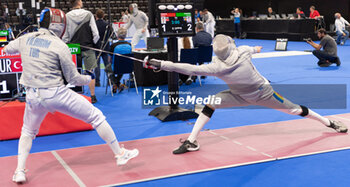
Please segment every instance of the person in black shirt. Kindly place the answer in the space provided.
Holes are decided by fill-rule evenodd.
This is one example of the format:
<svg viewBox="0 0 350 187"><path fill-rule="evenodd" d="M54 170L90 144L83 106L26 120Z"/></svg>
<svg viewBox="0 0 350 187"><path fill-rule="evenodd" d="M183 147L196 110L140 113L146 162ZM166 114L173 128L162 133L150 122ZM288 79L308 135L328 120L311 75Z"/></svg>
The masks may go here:
<svg viewBox="0 0 350 187"><path fill-rule="evenodd" d="M269 18L274 17L275 17L276 14L271 7L268 7L268 13L267 14Z"/></svg>
<svg viewBox="0 0 350 187"><path fill-rule="evenodd" d="M298 19L305 19L306 17L304 12L303 12L301 7L298 7L296 10L295 18Z"/></svg>
<svg viewBox="0 0 350 187"><path fill-rule="evenodd" d="M334 39L326 33L325 29L319 29L317 34L320 40L321 40L319 44L314 43L311 39L306 40L311 46L315 48L314 52L313 50L313 55L319 59L318 65L321 67L327 67L331 65L333 63L340 67L341 62L337 54L337 45ZM323 50L320 49L323 48Z"/></svg>
<svg viewBox="0 0 350 187"><path fill-rule="evenodd" d="M197 22L195 30L196 30L196 34L193 38L192 36L193 45L194 47L207 46L211 46L212 40L212 35L204 31L204 24L201 22ZM207 78L205 76L201 76L202 80L203 79Z"/></svg>
<svg viewBox="0 0 350 187"><path fill-rule="evenodd" d="M205 46L210 46L212 42L212 38L210 34L204 31L204 26L202 22L197 22L195 30L196 30L196 34L192 39L194 47Z"/></svg>
<svg viewBox="0 0 350 187"><path fill-rule="evenodd" d="M108 31L106 34L106 29L108 25L103 19L105 15L104 11L102 9L98 9L96 12L96 23L100 37L96 45L97 48L104 50L109 51L109 47L110 49L108 42L109 35ZM100 66L101 58L98 58L97 62L97 66L95 69L96 80L95 84L98 88L100 85ZM107 66L109 62L108 59L108 54L106 53L101 53L101 56L99 57L102 57L105 67L109 67ZM108 74L113 73L112 69L106 69L106 71ZM96 52L96 56L97 58L100 52Z"/></svg>

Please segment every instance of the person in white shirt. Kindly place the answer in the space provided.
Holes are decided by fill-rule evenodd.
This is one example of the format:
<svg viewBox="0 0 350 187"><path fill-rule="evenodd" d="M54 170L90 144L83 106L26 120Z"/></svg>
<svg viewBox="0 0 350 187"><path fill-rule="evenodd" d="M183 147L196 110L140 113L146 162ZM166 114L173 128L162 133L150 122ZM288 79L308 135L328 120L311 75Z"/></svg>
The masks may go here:
<svg viewBox="0 0 350 187"><path fill-rule="evenodd" d="M22 58L23 72L19 82L26 88L26 103L22 129L18 145L17 167L12 179L15 183L23 183L27 181L26 174L26 162L29 155L34 140L39 131L42 122L48 113L60 112L90 124L96 130L98 135L108 144L115 156L117 165L124 165L131 159L136 157L139 153L137 149L128 150L120 146L115 134L106 119L103 113L82 96L67 87L64 83L64 79L72 85L80 86L89 84L95 77L91 71L85 70L86 75L82 75L77 71L68 47L61 39L65 32L66 25L64 12L58 9L45 8L41 14L39 23L41 28L37 31L26 34L10 42L3 50L7 54L13 54L20 53ZM36 170L33 173L39 173L43 171ZM34 174L31 174L31 179L35 178Z"/></svg>
<svg viewBox="0 0 350 187"><path fill-rule="evenodd" d="M146 14L142 11L138 10L138 7L136 3L132 3L134 4L130 4L129 9L130 10L132 14L127 24L127 25L123 28L128 29L130 28L132 24L134 24L136 28L136 31L134 35L133 36L131 44L132 44L133 50L135 47L139 42L141 38L143 38L145 42L145 43L147 47L147 37L151 36L150 35L148 29L148 24L149 20Z"/></svg>
<svg viewBox="0 0 350 187"><path fill-rule="evenodd" d="M337 44L344 45L346 41L349 37L349 33L346 29L345 26L346 26L350 25L348 21L343 18L340 13L336 13L335 16L336 20L335 21L335 25L336 29L337 41L336 39Z"/></svg>
<svg viewBox="0 0 350 187"><path fill-rule="evenodd" d="M122 18L121 16L120 22L122 22L127 23L129 21L129 17L123 10L121 13Z"/></svg>
<svg viewBox="0 0 350 187"><path fill-rule="evenodd" d="M203 12L203 20L205 27L205 31L209 33L210 35L211 33L212 38L214 38L215 26L216 24L215 19L212 13L210 12L206 9L204 9Z"/></svg>

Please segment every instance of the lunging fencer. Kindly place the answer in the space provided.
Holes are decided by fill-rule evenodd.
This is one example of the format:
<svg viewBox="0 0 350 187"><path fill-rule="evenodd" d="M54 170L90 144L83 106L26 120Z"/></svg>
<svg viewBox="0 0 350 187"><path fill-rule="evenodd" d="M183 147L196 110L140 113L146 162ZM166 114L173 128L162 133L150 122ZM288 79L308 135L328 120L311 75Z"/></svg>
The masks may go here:
<svg viewBox="0 0 350 187"><path fill-rule="evenodd" d="M146 14L138 9L138 5L135 3L133 3L129 5L129 10L131 14L130 18L127 24L124 28L127 29L129 29L133 23L135 25L136 31L133 36L131 42L133 50L135 47L139 42L142 37L147 47L147 38L151 36L150 35L148 29L149 20Z"/></svg>
<svg viewBox="0 0 350 187"><path fill-rule="evenodd" d="M64 12L58 9L53 9L47 8L42 11L40 18L40 23L41 27L38 31L27 34L9 43L4 49L6 54L20 53L22 59L23 73L20 80L20 84L24 85L26 89L26 103L22 129L18 147L18 159L17 168L12 179L14 182L21 183L26 181L25 170L25 164L31 148L33 140L39 132L40 125L48 112L52 113L57 111L81 120L92 125L99 135L109 146L115 155L117 165L124 165L131 159L138 155L138 149L129 150L120 147L117 139L113 131L102 112L91 104L88 100L65 86L63 79L65 78L69 84L79 86L89 84L94 77L93 73L86 71L87 75L83 75L79 74L72 59L70 51L67 45L60 39L63 35L66 23L66 18Z"/></svg>
<svg viewBox="0 0 350 187"><path fill-rule="evenodd" d="M262 47L258 46L254 47L244 46L236 47L234 41L231 37L224 35L217 35L213 41L213 49L216 56L211 64L204 64L199 66L182 63L174 63L170 61L164 61L153 59L148 63L162 70L190 75L194 75L215 76L223 80L228 85L229 89L218 93L216 97L221 99L221 104L207 105L204 107L195 124L190 135L187 139L181 146L173 151L173 154L181 154L190 151L195 151L199 150L200 146L197 140L200 131L203 127L210 119L216 109L239 106L258 105L275 109L293 115L297 115L316 120L328 127L332 128L338 132L345 133L348 129L341 121L334 121L321 116L315 112L304 106L295 104L280 95L274 91L268 80L259 73L251 61L252 54L261 52Z"/></svg>

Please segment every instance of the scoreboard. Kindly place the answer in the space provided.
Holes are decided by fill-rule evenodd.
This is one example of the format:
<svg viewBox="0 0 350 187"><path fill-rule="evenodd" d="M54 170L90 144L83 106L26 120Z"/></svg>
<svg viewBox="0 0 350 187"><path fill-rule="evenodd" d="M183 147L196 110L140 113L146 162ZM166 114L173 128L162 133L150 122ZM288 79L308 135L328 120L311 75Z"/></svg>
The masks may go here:
<svg viewBox="0 0 350 187"><path fill-rule="evenodd" d="M8 100L10 99L19 92L21 87L20 88L19 81L23 70L22 67L22 61L20 55L21 54L16 54L8 55L3 52L2 48L0 48L0 100ZM75 44L69 44L69 47L71 51L72 55L72 59L80 73L82 72L82 64L79 60L80 49L79 45ZM69 85L67 86L77 92L83 92L83 88L82 86L78 86Z"/></svg>
<svg viewBox="0 0 350 187"><path fill-rule="evenodd" d="M169 37L188 36L192 36L195 34L194 15L194 11L191 4L184 5L176 4L175 5L171 4L166 5L160 4L156 6L158 7L157 12L158 10L158 20L159 24L158 25L159 35L162 37Z"/></svg>

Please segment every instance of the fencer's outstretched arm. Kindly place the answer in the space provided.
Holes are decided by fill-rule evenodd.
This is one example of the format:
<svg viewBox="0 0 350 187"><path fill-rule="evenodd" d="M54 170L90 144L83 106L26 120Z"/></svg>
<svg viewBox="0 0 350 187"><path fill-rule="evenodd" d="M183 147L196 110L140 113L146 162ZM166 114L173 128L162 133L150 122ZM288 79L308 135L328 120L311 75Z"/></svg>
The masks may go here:
<svg viewBox="0 0 350 187"><path fill-rule="evenodd" d="M263 47L261 46L254 46L254 47L243 45L245 46L240 46L239 49L246 51L247 51L252 54L259 53L260 53Z"/></svg>
<svg viewBox="0 0 350 187"><path fill-rule="evenodd" d="M61 50L60 51L58 56L59 56L60 63L63 74L67 82L71 84L76 86L80 86L89 84L91 80L91 76L87 75L82 75L78 72L76 67L73 61L72 62L72 57L68 47L67 45L63 45Z"/></svg>
<svg viewBox="0 0 350 187"><path fill-rule="evenodd" d="M155 59L151 59L149 63L151 65L156 68L163 70L172 72L176 72L188 75L196 75L213 76L217 76L221 73L226 71L231 66L224 63L216 62L219 60L214 60L213 62L209 64L205 64L198 66L185 63L174 63L170 61L164 61ZM241 56L244 56L244 54L248 54L250 56L255 53L260 53L262 48L261 46L250 47L248 46L242 46L238 48L241 52Z"/></svg>
<svg viewBox="0 0 350 187"><path fill-rule="evenodd" d="M129 29L133 23L132 19L129 19L129 20L125 26L124 27L125 29Z"/></svg>
<svg viewBox="0 0 350 187"><path fill-rule="evenodd" d="M196 75L213 76L217 75L218 71L217 64L215 63L205 64L198 66L185 63L174 63L170 61L164 61L155 59L151 59L151 61L149 63L154 66L163 70L171 72L176 72L188 75Z"/></svg>

